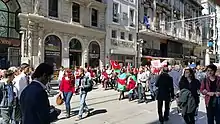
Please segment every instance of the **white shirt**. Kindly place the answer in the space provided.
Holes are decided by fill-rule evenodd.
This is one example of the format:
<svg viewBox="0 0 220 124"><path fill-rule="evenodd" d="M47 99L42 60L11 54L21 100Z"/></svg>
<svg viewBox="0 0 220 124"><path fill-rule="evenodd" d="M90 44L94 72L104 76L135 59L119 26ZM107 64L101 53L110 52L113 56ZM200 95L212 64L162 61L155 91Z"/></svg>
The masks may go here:
<svg viewBox="0 0 220 124"><path fill-rule="evenodd" d="M64 75L64 71L59 71L58 81L61 81Z"/></svg>
<svg viewBox="0 0 220 124"><path fill-rule="evenodd" d="M87 78L88 76L90 80L91 79L91 75L90 72L86 72L85 75Z"/></svg>
<svg viewBox="0 0 220 124"><path fill-rule="evenodd" d="M15 89L17 93L16 93L18 97L19 100L20 98L21 93L28 84L26 76L26 74L22 73L19 75L13 80Z"/></svg>

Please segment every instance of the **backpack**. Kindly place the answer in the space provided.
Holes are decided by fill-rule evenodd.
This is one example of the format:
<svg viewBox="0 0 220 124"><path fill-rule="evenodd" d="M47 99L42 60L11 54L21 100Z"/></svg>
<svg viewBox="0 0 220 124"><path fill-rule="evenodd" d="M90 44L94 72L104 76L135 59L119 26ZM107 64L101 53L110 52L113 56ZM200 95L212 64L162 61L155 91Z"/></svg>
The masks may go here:
<svg viewBox="0 0 220 124"><path fill-rule="evenodd" d="M87 85L89 86L85 88L85 91L88 92L92 91L94 83L93 82L90 78L89 80L89 77L86 77L86 85Z"/></svg>

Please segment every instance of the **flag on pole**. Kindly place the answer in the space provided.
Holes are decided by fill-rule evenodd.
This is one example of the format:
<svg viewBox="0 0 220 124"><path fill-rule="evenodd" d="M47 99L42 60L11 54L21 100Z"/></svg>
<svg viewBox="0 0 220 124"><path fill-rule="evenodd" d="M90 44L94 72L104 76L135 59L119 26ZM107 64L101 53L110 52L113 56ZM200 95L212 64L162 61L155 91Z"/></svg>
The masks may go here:
<svg viewBox="0 0 220 124"><path fill-rule="evenodd" d="M121 67L117 61L111 60L110 61L111 65L114 70L118 69L122 68Z"/></svg>

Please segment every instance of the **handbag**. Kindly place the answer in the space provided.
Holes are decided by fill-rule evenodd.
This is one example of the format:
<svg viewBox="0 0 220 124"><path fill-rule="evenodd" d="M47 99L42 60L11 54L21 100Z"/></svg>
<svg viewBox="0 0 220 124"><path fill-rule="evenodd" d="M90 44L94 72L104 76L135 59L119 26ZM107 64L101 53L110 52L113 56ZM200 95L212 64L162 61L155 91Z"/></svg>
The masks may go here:
<svg viewBox="0 0 220 124"><path fill-rule="evenodd" d="M64 101L63 100L61 94L59 94L56 99L56 104L58 105L62 105Z"/></svg>

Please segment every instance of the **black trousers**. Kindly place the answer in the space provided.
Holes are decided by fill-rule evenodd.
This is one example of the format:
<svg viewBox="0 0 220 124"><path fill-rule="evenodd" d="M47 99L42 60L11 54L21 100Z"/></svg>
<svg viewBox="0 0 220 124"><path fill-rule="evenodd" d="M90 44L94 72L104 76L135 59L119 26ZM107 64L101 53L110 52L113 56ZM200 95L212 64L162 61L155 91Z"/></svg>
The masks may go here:
<svg viewBox="0 0 220 124"><path fill-rule="evenodd" d="M208 124L214 124L214 120L216 123L216 124L220 124L220 111L218 107L213 107L212 103L211 105L210 103L207 108L206 106L207 116L207 118Z"/></svg>
<svg viewBox="0 0 220 124"><path fill-rule="evenodd" d="M195 117L195 112L191 112L193 113L188 113L183 116L184 120L185 120L186 124L195 124L195 120L194 115Z"/></svg>
<svg viewBox="0 0 220 124"><path fill-rule="evenodd" d="M157 106L158 110L159 120L160 122L164 122L165 119L168 119L169 115L170 107L170 102L172 101L168 100L157 100ZM165 107L164 116L162 111L163 105L163 104L165 101Z"/></svg>

